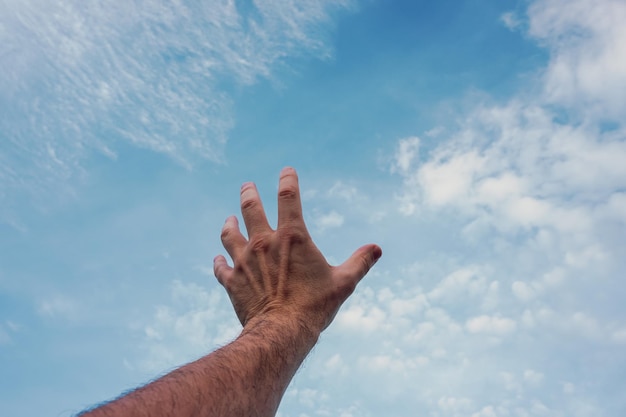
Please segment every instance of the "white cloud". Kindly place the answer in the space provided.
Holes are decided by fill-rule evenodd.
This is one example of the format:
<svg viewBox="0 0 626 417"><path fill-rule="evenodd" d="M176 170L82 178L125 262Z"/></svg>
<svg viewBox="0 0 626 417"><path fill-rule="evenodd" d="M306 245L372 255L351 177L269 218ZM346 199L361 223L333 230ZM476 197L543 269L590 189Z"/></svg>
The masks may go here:
<svg viewBox="0 0 626 417"><path fill-rule="evenodd" d="M563 392L566 394L573 394L575 391L575 385L569 382L565 382L567 383L563 383Z"/></svg>
<svg viewBox="0 0 626 417"><path fill-rule="evenodd" d="M474 152L471 151L467 153L453 156L451 158L443 157L431 162L427 162L419 169L417 177L418 181L423 187L425 201L434 206L441 206L462 199L466 198L471 184L473 180L480 171L484 163L484 159Z"/></svg>
<svg viewBox="0 0 626 417"><path fill-rule="evenodd" d="M479 411L472 414L471 417L498 417L498 415L495 410L493 406L489 405L489 406L484 407Z"/></svg>
<svg viewBox="0 0 626 417"><path fill-rule="evenodd" d="M474 317L469 319L466 324L467 330L471 333L483 333L501 335L513 332L516 328L516 322L510 318L482 315L483 316Z"/></svg>
<svg viewBox="0 0 626 417"><path fill-rule="evenodd" d="M319 404L324 401L326 396L322 394L317 390L312 389L308 388L305 388L300 390L296 390L297 395L299 403L307 407L313 407L317 404Z"/></svg>
<svg viewBox="0 0 626 417"><path fill-rule="evenodd" d="M324 373L330 376L337 375L344 375L348 372L349 368L347 366L340 353L336 353L325 361L323 369Z"/></svg>
<svg viewBox="0 0 626 417"><path fill-rule="evenodd" d="M550 49L551 57L545 76L545 93L548 100L600 117L619 117L626 114L626 97L623 93L626 89L626 29L623 23L626 19L626 3L620 0L544 0L533 2L528 11L529 21L529 34L543 43Z"/></svg>
<svg viewBox="0 0 626 417"><path fill-rule="evenodd" d="M626 345L626 328L625 328L614 331L611 336L613 340L617 343L624 345Z"/></svg>
<svg viewBox="0 0 626 417"><path fill-rule="evenodd" d="M37 310L40 315L55 318L61 318L70 320L74 320L78 318L78 307L76 301L65 295L57 294L58 295L53 295L39 301L38 303Z"/></svg>
<svg viewBox="0 0 626 417"><path fill-rule="evenodd" d="M600 327L596 320L588 315L582 312L577 312L572 315L570 323L573 325L573 330L588 337L595 337L601 333Z"/></svg>
<svg viewBox="0 0 626 417"><path fill-rule="evenodd" d="M0 324L0 346L9 344L12 340L12 338L10 335L9 331L4 329L4 325Z"/></svg>
<svg viewBox="0 0 626 417"><path fill-rule="evenodd" d="M544 378L544 375L540 372L530 369L524 371L523 376L524 380L529 384L533 386L539 386L542 382Z"/></svg>
<svg viewBox="0 0 626 417"><path fill-rule="evenodd" d="M424 356L409 357L403 356L401 352L396 352L396 356L387 354L383 354L372 356L363 356L359 358L358 366L367 372L382 373L386 373L390 372L395 373L401 373L405 374L413 370L426 365L430 362L428 357Z"/></svg>
<svg viewBox="0 0 626 417"><path fill-rule="evenodd" d="M619 197L611 198L616 189L626 186L626 166L622 162L626 156L626 144L614 133L601 133L594 127L586 125L570 126L561 124L554 119L556 115L545 107L513 101L503 107L483 108L471 115L451 142L437 148L428 160L414 170L405 174L405 188L401 198L402 203L435 208L453 207L488 224L501 230L515 230L549 226L564 231L587 231L592 228L591 215L599 202L619 201Z"/></svg>
<svg viewBox="0 0 626 417"><path fill-rule="evenodd" d="M327 213L319 215L314 219L314 224L318 230L322 231L333 228L337 228L342 226L344 222L344 217L334 210Z"/></svg>
<svg viewBox="0 0 626 417"><path fill-rule="evenodd" d="M416 137L408 137L410 138L401 139L398 143L395 156L395 162L392 166L392 172L407 173L411 169L419 155L420 138Z"/></svg>
<svg viewBox="0 0 626 417"><path fill-rule="evenodd" d="M131 363L146 372L158 372L186 362L204 354L214 348L227 343L233 339L239 334L241 327L237 320L223 289L218 287L208 290L193 283L187 283L177 280L172 283L171 290L171 304L156 306L152 320L141 327L144 338L142 345L142 356Z"/></svg>
<svg viewBox="0 0 626 417"><path fill-rule="evenodd" d="M534 289L529 285L524 282L520 281L515 281L512 285L512 290L514 294L518 298L523 301L528 301L534 298L536 294Z"/></svg>
<svg viewBox="0 0 626 417"><path fill-rule="evenodd" d="M381 329L386 319L386 313L378 307L374 307L367 309L358 305L352 305L351 307L345 308L338 314L336 319L337 325L348 330L371 333Z"/></svg>
<svg viewBox="0 0 626 417"><path fill-rule="evenodd" d="M387 280L379 287L359 287L325 337L332 348L319 347L311 366L335 362L338 348L347 374L338 376L330 396L335 402L352 393L386 405L382 414L404 416L423 409L435 416L527 417L565 415L580 416L611 415L620 405L612 404L624 383L609 370L625 339L624 324L616 314L622 311L625 239L626 129L618 101L624 72L606 74L607 88L585 81L560 94L558 82L570 83L572 77L585 76L585 66L601 72L607 63L597 62L586 46L599 41L596 56L614 49L621 29L613 16L594 23L594 33L581 32L577 19L588 25L584 11L597 8L590 16L623 8L614 1L573 1L534 0L526 24L520 12L503 17L506 25L520 31L530 29L531 39L540 39L550 54L548 65L518 94L499 104L478 102L465 114L458 115L459 125L437 130L433 147L421 146L417 136L400 138L393 149L391 171L402 180L395 209L407 216L393 232L396 253L405 254L405 265L391 266L381 274ZM590 61L569 69L570 73L564 80L552 79L553 67L566 56ZM594 386L569 382L584 381L593 362ZM400 256L387 249L396 263ZM538 27L555 28L539 33Z"/></svg>
<svg viewBox="0 0 626 417"><path fill-rule="evenodd" d="M504 25L511 30L514 30L519 27L521 23L519 18L515 13L511 12L507 12L501 15L501 20Z"/></svg>
<svg viewBox="0 0 626 417"><path fill-rule="evenodd" d="M476 267L467 267L467 268L456 270L444 278L433 290L428 293L428 298L432 300L456 301L471 296L484 295L488 288L486 278L481 273L480 269Z"/></svg>
<svg viewBox="0 0 626 417"><path fill-rule="evenodd" d="M346 184L341 181L336 181L333 185L328 191L328 196L332 198L337 198L342 199L349 202L354 200L359 194L357 188L351 185Z"/></svg>
<svg viewBox="0 0 626 417"><path fill-rule="evenodd" d="M392 299L389 301L388 306L391 315L395 317L402 317L414 314L423 310L428 306L427 296L423 294L418 294L413 297L403 298L397 298L392 296ZM382 299L381 302L386 303Z"/></svg>
<svg viewBox="0 0 626 417"><path fill-rule="evenodd" d="M3 73L0 79L0 129L4 146L0 150L0 198L9 202L22 194L39 199L42 204L59 193L71 193L70 181L82 178L84 160L94 151L115 159L118 145L124 143L166 154L183 164L190 165L200 159L223 161L223 147L233 123L231 98L227 85L250 85L260 78L270 78L277 67L286 65L286 57L312 56L324 59L331 53L325 43L325 35L332 24L332 12L350 5L351 1L316 0L307 2L262 0L247 3L215 0L204 2L117 1L86 6L81 1L47 2L26 0L5 2L0 17L0 64ZM0 216L11 218L9 206Z"/></svg>
<svg viewBox="0 0 626 417"><path fill-rule="evenodd" d="M437 404L441 410L445 413L451 414L458 413L467 413L470 409L472 405L472 401L468 398L464 398L450 397L444 396L438 399Z"/></svg>

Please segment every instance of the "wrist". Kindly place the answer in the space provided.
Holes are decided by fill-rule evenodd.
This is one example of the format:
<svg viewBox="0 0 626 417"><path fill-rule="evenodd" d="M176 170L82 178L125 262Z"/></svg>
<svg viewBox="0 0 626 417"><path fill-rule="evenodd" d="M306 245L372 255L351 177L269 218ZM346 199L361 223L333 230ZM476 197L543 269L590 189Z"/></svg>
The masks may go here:
<svg viewBox="0 0 626 417"><path fill-rule="evenodd" d="M313 346L319 338L321 331L312 321L285 311L274 310L257 315L246 322L242 334L253 334L258 333L263 336L267 336L270 333L275 333L283 337L288 337Z"/></svg>

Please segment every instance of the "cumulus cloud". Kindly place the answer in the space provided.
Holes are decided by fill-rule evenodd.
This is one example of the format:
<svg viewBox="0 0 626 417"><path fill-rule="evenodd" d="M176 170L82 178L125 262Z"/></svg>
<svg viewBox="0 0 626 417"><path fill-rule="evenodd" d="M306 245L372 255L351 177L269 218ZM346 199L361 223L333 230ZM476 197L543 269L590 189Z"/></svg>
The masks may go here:
<svg viewBox="0 0 626 417"><path fill-rule="evenodd" d="M418 407L423 407L435 415L455 416L468 415L487 415L491 412L501 415L542 415L534 413L544 404L542 389L555 390L565 395L560 376L554 377L543 369L534 349L524 342L527 335L521 334L514 319L497 315L473 315L466 322L455 316L454 307L442 307L437 299L428 299L429 290L408 289L399 284L376 289L368 286L359 289L338 316L336 322L329 330L307 364L308 381L298 380L298 387L306 387L306 382L315 383L319 388L320 377L330 384L326 392L328 405L365 397L370 399L369 404L381 404L389 415L407 416ZM456 302L476 312L481 310L481 303L460 298ZM502 339L511 339L506 344L506 355L502 350ZM483 390L489 386L489 395L485 397ZM329 375L328 366L334 371Z"/></svg>
<svg viewBox="0 0 626 417"><path fill-rule="evenodd" d="M509 318L484 315L472 318L467 321L466 326L467 330L472 333L487 333L500 335L509 333L515 330L516 326L516 322Z"/></svg>
<svg viewBox="0 0 626 417"><path fill-rule="evenodd" d="M314 223L316 227L319 231L323 231L328 229L341 227L344 222L344 216L337 212L333 210L324 214L320 214L314 219Z"/></svg>
<svg viewBox="0 0 626 417"><path fill-rule="evenodd" d="M344 310L337 318L337 325L346 329L355 331L372 333L381 329L385 322L386 316L384 311L377 307L373 307L367 310L361 306L355 305Z"/></svg>
<svg viewBox="0 0 626 417"><path fill-rule="evenodd" d="M514 232L535 227L550 226L561 231L584 232L593 227L590 218L599 201L603 210L610 210L606 205L613 199L619 198L615 193L625 186L626 168L622 162L626 156L626 146L622 136L613 131L603 133L596 125L564 125L556 120L556 115L541 105L513 101L503 107L484 107L467 117L458 134L452 140L454 147L449 143L435 150L427 161L405 175L406 187L401 201L434 208L451 207L461 210L478 221L501 230Z"/></svg>
<svg viewBox="0 0 626 417"><path fill-rule="evenodd" d="M626 89L626 29L623 24L626 19L626 4L619 0L590 1L586 0L547 0L533 2L528 11L529 25L529 34L550 48L551 58L545 74L544 92L547 99L552 102L573 108L593 117L609 118L622 117L626 112L626 97L623 93Z"/></svg>
<svg viewBox="0 0 626 417"><path fill-rule="evenodd" d="M493 406L489 405L489 406L484 407L479 411L471 414L471 417L497 417L498 415L495 410Z"/></svg>
<svg viewBox="0 0 626 417"><path fill-rule="evenodd" d="M473 267L467 267L453 272L447 276L432 290L428 294L428 298L432 300L446 300L457 301L461 298L466 298L469 296L484 295L487 288L486 278L481 273L479 268Z"/></svg>
<svg viewBox="0 0 626 417"><path fill-rule="evenodd" d="M434 416L485 416L612 415L623 409L623 402L616 400L623 385L620 374L612 371L615 358L621 358L624 343L623 282L626 224L624 220L626 176L626 127L623 123L626 71L620 69L626 55L623 49L623 1L582 1L534 0L526 13L509 13L501 18L508 27L525 33L549 51L548 61L525 89L502 103L479 102L465 114L458 115L458 124L422 134L439 140L432 148L422 147L418 136L403 137L396 142L391 170L403 182L397 191L398 211L423 229L409 231L401 249L413 254L412 265L385 270L385 284L360 287L341 312L326 337L332 339L333 349L318 348L311 368L312 378L321 377L313 368L330 362L339 347L351 353L340 358L350 378L339 375L328 393L331 400L354 394L344 384L359 390L359 394L383 405L380 414L403 416L422 409ZM426 241L444 242L428 253ZM587 380L592 372L595 386L570 382ZM414 241L419 250L412 252L405 247ZM601 399L613 395L611 402Z"/></svg>
<svg viewBox="0 0 626 417"><path fill-rule="evenodd" d="M420 138L416 137L408 137L399 141L395 156L395 161L392 167L392 172L407 173L415 162L419 155Z"/></svg>
<svg viewBox="0 0 626 417"><path fill-rule="evenodd" d="M170 303L156 306L152 319L140 327L143 333L142 356L131 362L132 366L149 373L159 372L189 361L204 354L209 351L234 339L241 329L224 291L220 288L208 290L195 284L176 280L171 283L171 298Z"/></svg>
<svg viewBox="0 0 626 417"><path fill-rule="evenodd" d="M515 281L512 285L512 290L515 296L524 301L531 300L535 295L535 290L531 286L526 283L522 281Z"/></svg>
<svg viewBox="0 0 626 417"><path fill-rule="evenodd" d="M544 376L543 374L534 370L530 369L524 371L523 376L525 381L530 384L536 386L541 384L543 380Z"/></svg>

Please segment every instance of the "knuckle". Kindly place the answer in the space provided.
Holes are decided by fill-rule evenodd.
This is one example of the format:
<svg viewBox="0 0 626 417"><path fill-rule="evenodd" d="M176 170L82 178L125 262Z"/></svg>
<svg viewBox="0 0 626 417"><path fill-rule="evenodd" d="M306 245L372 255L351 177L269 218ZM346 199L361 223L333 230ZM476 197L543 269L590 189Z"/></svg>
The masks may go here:
<svg viewBox="0 0 626 417"><path fill-rule="evenodd" d="M224 279L219 283L223 286L227 293L228 294L232 293L233 290L232 279Z"/></svg>
<svg viewBox="0 0 626 417"><path fill-rule="evenodd" d="M363 255L359 257L359 264L361 268L360 271L364 274L368 272L371 266L371 263L369 257L365 255Z"/></svg>
<svg viewBox="0 0 626 417"><path fill-rule="evenodd" d="M249 243L250 249L254 252L266 252L269 248L270 244L269 239L267 236L263 235L258 235L251 238L251 239Z"/></svg>
<svg viewBox="0 0 626 417"><path fill-rule="evenodd" d="M281 241L286 243L290 245L297 245L302 244L307 240L307 235L303 231L298 228L294 226L289 227L280 229L279 232L279 237Z"/></svg>
<svg viewBox="0 0 626 417"><path fill-rule="evenodd" d="M298 193L298 190L296 186L288 185L287 186L283 186L279 191L278 195L280 199L288 200L292 200L295 199Z"/></svg>
<svg viewBox="0 0 626 417"><path fill-rule="evenodd" d="M258 201L256 199L252 198L250 198L243 200L241 203L241 208L244 210L248 210L254 208L258 205Z"/></svg>
<svg viewBox="0 0 626 417"><path fill-rule="evenodd" d="M215 274L217 280L222 286L227 287L227 283L228 281L222 273L222 272L218 270Z"/></svg>
<svg viewBox="0 0 626 417"><path fill-rule="evenodd" d="M356 283L352 280L347 279L349 280L344 280L342 284L339 287L339 294L342 299L346 299L347 298L355 291L356 287Z"/></svg>
<svg viewBox="0 0 626 417"><path fill-rule="evenodd" d="M228 288L230 285L230 281L222 266L220 266L215 268L215 276L217 280L223 287Z"/></svg>
<svg viewBox="0 0 626 417"><path fill-rule="evenodd" d="M229 240L232 235L232 230L228 228L223 228L225 229L222 229L220 237L222 241L222 242L227 241Z"/></svg>

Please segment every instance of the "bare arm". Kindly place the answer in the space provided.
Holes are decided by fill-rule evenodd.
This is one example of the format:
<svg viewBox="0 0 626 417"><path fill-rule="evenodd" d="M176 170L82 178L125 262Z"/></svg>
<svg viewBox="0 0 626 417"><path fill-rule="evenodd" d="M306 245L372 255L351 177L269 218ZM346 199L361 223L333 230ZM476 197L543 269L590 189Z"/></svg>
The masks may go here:
<svg viewBox="0 0 626 417"><path fill-rule="evenodd" d="M214 268L217 279L226 289L239 319L244 327L239 337L227 346L172 372L156 381L117 400L81 415L87 417L163 417L167 416L188 417L194 416L219 417L265 417L274 416L284 392L296 371L323 331L331 322L340 307L382 253L377 245L362 246L341 266L331 267L309 237L303 220L297 178L294 169L286 168L281 172L278 199L278 227L274 231L268 224L256 187L252 183L243 184L241 192L241 208L249 238L242 236L235 216L228 217L222 232L222 243L235 264L231 268L223 256L215 257Z"/></svg>

